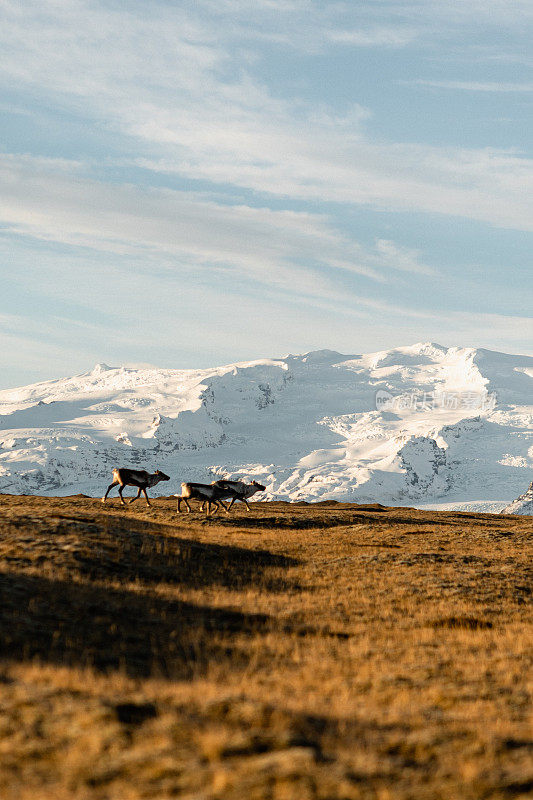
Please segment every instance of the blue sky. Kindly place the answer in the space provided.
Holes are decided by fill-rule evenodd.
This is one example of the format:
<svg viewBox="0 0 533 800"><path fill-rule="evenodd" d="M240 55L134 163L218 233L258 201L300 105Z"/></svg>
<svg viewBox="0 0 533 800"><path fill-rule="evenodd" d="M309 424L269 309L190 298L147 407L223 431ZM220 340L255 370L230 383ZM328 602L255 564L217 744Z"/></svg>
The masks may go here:
<svg viewBox="0 0 533 800"><path fill-rule="evenodd" d="M315 3L308 0L195 0L191 2L79 2L75 0L0 0L0 114L2 120L0 150L0 387L84 371L97 362L192 367L325 348L353 354L422 341L532 353L531 234L533 227L533 167L531 133L533 4L528 0L378 0Z"/></svg>

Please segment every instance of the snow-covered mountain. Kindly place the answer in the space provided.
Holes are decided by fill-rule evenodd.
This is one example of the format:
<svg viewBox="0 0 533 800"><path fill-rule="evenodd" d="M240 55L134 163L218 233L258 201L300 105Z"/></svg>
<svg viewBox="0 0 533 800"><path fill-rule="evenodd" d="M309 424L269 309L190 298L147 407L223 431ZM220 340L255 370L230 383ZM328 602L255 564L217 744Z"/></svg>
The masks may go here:
<svg viewBox="0 0 533 800"><path fill-rule="evenodd" d="M533 358L470 348L449 348L427 343L363 355L343 355L327 350L198 370L112 368L102 364L82 375L0 392L0 493L85 494L100 496L110 480L113 466L160 469L172 476L172 483L159 485L152 493L177 491L182 480L212 481L219 476L254 478L267 486L266 498L301 500L329 499L499 511L529 483L533 469Z"/></svg>
<svg viewBox="0 0 533 800"><path fill-rule="evenodd" d="M526 491L515 500L503 509L501 513L508 514L524 515L533 516L533 481Z"/></svg>

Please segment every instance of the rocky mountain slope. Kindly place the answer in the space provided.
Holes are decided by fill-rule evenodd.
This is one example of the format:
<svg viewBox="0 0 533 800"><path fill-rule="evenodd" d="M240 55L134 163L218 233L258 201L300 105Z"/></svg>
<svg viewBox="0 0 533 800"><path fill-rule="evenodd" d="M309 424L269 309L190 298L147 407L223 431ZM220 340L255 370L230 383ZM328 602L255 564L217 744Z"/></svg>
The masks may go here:
<svg viewBox="0 0 533 800"><path fill-rule="evenodd" d="M503 509L501 513L533 516L533 481L527 490L515 500Z"/></svg>
<svg viewBox="0 0 533 800"><path fill-rule="evenodd" d="M0 492L57 495L80 493L101 496L116 465L162 470L172 476L172 483L158 486L152 493L177 491L182 480L210 481L220 476L254 478L267 486L266 499L378 501L383 503L499 511L529 483L533 469L533 358L470 348L447 348L431 342L363 355L342 355L328 350L198 370L112 368L103 364L81 375L0 392Z"/></svg>

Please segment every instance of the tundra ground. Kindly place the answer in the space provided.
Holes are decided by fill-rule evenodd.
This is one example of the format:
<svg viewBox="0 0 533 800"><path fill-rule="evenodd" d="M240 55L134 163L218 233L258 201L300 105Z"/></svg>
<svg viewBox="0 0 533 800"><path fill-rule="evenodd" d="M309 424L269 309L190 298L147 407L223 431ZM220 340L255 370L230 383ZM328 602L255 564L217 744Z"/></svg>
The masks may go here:
<svg viewBox="0 0 533 800"><path fill-rule="evenodd" d="M230 516L175 515L175 501L165 498L126 507L81 497L47 498L2 495L0 499L0 706L0 795L7 800L33 799L128 800L180 797L190 800L356 800L527 798L533 793L531 560L533 519L343 504L256 503L249 514L241 504Z"/></svg>

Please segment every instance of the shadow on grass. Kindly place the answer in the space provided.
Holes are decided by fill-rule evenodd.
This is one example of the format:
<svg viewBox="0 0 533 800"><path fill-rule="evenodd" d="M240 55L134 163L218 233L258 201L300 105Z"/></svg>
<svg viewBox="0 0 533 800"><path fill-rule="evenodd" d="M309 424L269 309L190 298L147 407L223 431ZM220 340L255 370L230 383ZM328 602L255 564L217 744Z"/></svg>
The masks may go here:
<svg viewBox="0 0 533 800"><path fill-rule="evenodd" d="M114 519L51 515L40 518L21 518L5 524L1 546L5 571L0 572L0 657L18 660L36 659L57 664L89 666L104 672L122 668L129 676L161 675L178 679L190 679L205 672L209 663L230 664L232 669L248 662L242 637L259 635L277 627L275 617L201 605L159 595L153 588L174 585L197 588L227 586L237 591L254 585L264 591L298 590L298 584L286 581L285 570L299 561L264 550L199 542L175 536L176 528L132 519Z"/></svg>
<svg viewBox="0 0 533 800"><path fill-rule="evenodd" d="M160 676L180 680L189 680L203 675L210 663L225 664L232 670L246 666L252 654L247 652L243 637L253 638L270 632L297 637L316 635L343 640L350 634L304 625L297 618L281 621L267 614L245 613L231 609L216 608L178 600L170 600L139 589L107 587L18 573L0 572L0 659L21 661L37 660L58 665L91 667L104 673L119 669L134 677Z"/></svg>
<svg viewBox="0 0 533 800"><path fill-rule="evenodd" d="M127 582L138 581L149 585L180 584L186 587L222 586L237 589L259 585L266 590L273 592L299 588L283 574L285 570L300 563L297 559L262 549L245 548L232 545L200 542L175 535L176 527L129 518L93 519L55 516L45 517L36 524L33 520L24 521L18 520L9 533L9 524L5 531L10 540L10 552L4 554L9 565L15 567L36 564L49 564L60 571L60 577L82 577L90 580ZM29 549L23 544L31 527L31 545Z"/></svg>
<svg viewBox="0 0 533 800"><path fill-rule="evenodd" d="M129 522L120 528L114 527L110 533L107 559L102 562L98 553L77 555L77 566L79 570L93 578L105 574L127 580L137 579L147 583L177 583L196 588L212 585L228 587L235 589L259 585L266 590L275 592L297 587L279 571L300 564L297 559L262 549L250 549L237 546L212 543L203 543L182 537L173 536L163 527L163 534L156 533L157 527L152 525L148 531Z"/></svg>
<svg viewBox="0 0 533 800"><path fill-rule="evenodd" d="M383 522L383 518L375 518L370 515L346 514L342 515L324 514L316 514L316 516L290 515L247 516L221 517L218 521L219 526L240 529L291 529L295 530L328 529L362 523Z"/></svg>
<svg viewBox="0 0 533 800"><path fill-rule="evenodd" d="M466 521L471 521L472 525L501 524L498 520L472 515L465 515L459 518L435 514L424 515L419 511L407 507L396 509L389 508L357 507L354 511L342 508L342 504L332 507L333 513L318 503L307 505L308 514L268 514L256 515L252 512L248 515L238 514L217 518L217 524L223 527L247 529L260 529L265 528L302 530L309 529L328 529L362 524L371 527L375 525L395 527L408 525L415 526L449 527L464 526ZM290 510L291 504L287 504L287 510Z"/></svg>
<svg viewBox="0 0 533 800"><path fill-rule="evenodd" d="M265 614L249 614L166 599L138 591L89 585L25 574L0 573L0 657L11 660L38 660L59 665L88 666L104 672L121 669L128 675L142 677L157 675L179 679L191 679L204 673L210 662L231 664L233 668L246 664L248 656L234 644L235 635L254 636L271 629L274 621Z"/></svg>

